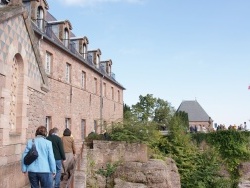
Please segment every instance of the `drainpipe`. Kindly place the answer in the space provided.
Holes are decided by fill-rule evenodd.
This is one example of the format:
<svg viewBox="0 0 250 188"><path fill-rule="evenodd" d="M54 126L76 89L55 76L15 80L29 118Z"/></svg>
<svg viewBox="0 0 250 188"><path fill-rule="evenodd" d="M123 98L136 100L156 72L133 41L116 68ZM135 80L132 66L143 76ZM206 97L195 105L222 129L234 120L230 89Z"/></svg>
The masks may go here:
<svg viewBox="0 0 250 188"><path fill-rule="evenodd" d="M101 134L103 130L102 131L103 127L103 82L104 76L103 74L100 80L100 119L101 131L100 129L101 133L100 131Z"/></svg>

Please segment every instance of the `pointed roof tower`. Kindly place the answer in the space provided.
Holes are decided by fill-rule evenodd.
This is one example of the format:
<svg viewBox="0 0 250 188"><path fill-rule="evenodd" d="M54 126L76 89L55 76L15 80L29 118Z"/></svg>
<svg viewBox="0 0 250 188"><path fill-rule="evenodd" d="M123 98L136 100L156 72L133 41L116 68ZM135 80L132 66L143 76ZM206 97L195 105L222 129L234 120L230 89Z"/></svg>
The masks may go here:
<svg viewBox="0 0 250 188"><path fill-rule="evenodd" d="M184 101L182 102L176 112L183 111L189 114L188 115L189 121L193 121L191 122L198 121L210 121L210 117L201 106L196 100L192 100L188 101Z"/></svg>

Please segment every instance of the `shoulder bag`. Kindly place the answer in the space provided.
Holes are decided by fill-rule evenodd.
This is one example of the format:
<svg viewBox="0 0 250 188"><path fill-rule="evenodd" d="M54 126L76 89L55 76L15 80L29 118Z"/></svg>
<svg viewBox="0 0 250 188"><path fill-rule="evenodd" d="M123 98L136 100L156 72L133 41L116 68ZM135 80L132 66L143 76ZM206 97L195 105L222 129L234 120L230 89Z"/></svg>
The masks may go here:
<svg viewBox="0 0 250 188"><path fill-rule="evenodd" d="M28 153L27 154L24 158L24 163L25 165L29 165L35 161L38 157L38 153L36 149L35 142L34 144L34 139L32 139L32 146Z"/></svg>

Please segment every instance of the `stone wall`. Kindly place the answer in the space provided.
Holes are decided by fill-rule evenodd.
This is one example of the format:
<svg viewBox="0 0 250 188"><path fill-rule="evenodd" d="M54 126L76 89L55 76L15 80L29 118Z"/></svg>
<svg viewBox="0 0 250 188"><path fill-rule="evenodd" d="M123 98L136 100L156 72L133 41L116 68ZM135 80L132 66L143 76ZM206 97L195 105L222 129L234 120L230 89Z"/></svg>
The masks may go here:
<svg viewBox="0 0 250 188"><path fill-rule="evenodd" d="M108 141L104 141L94 140L93 143L93 147L91 159L93 160L98 167L102 166L109 162L112 163L112 162L121 161L125 161L132 162L130 161L147 162L148 160L147 151L147 147L145 144L133 143L120 142Z"/></svg>
<svg viewBox="0 0 250 188"><path fill-rule="evenodd" d="M86 123L84 132L85 136L93 129L95 120L97 123L97 131L100 132L100 124L102 120L110 124L123 117L123 88L118 83L111 79L103 76L96 68L89 66L71 53L69 49L54 43L46 37L41 37L39 34L35 35L28 11L27 13L23 6L2 6L0 9L0 41L1 45L0 56L0 187L14 188L24 186L27 181L27 176L23 175L21 171L20 160L28 138L35 138L35 132L38 126L45 125L46 117L51 117L50 125L46 128L59 127L61 136L65 126L65 118L70 118L71 122L70 128L74 137L78 155L80 152L82 143L84 139L82 136L82 126L81 121L86 119ZM52 61L51 74L46 75L44 69L46 52L52 53ZM35 17L36 15L37 6L41 5L42 1L31 1L32 5L28 8ZM71 66L71 82L67 83L65 79L66 71L65 66L68 62ZM81 75L82 71L86 72L86 88L81 88ZM102 97L101 86L105 81L107 88L107 95ZM115 97L111 98L111 86L115 91ZM97 92L93 89L95 84L94 79L97 79ZM119 89L120 99L118 102L117 91ZM19 4L19 0L12 3Z"/></svg>
<svg viewBox="0 0 250 188"><path fill-rule="evenodd" d="M0 167L0 176L1 178L0 183L0 187L3 188L21 188L28 183L28 178L27 180L26 176L21 173L20 161L16 162L10 163L6 165Z"/></svg>
<svg viewBox="0 0 250 188"><path fill-rule="evenodd" d="M181 188L180 180L180 176L175 161L169 158L166 158L165 161L159 160L148 159L147 146L143 144L136 143L132 143L107 141L93 141L93 149L83 150L87 152L86 162L87 170L86 169L87 177L87 187L91 187L106 188L106 182L108 182L108 188L112 183L112 187L119 188L125 188L129 187L134 188ZM96 173L100 169L106 169L106 164L110 163L111 165L116 163L118 161L118 166L115 170L113 176L107 177L109 181L106 181L105 177L101 175Z"/></svg>

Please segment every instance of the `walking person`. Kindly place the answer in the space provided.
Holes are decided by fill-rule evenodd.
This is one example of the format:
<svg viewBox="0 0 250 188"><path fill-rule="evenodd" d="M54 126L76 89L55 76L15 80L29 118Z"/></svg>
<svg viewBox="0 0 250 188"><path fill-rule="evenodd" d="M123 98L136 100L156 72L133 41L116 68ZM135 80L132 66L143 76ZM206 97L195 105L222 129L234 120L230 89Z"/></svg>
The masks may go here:
<svg viewBox="0 0 250 188"><path fill-rule="evenodd" d="M64 172L68 179L71 176L70 171L73 169L75 161L75 148L74 139L71 135L71 133L70 129L66 128L63 133L63 135L62 140L65 154L66 158L66 161L64 163Z"/></svg>
<svg viewBox="0 0 250 188"><path fill-rule="evenodd" d="M45 126L39 126L36 131L34 141L37 151L39 156L38 157L34 162L29 165L25 165L24 162L24 158L29 151L32 147L33 139L29 139L27 143L26 147L22 155L21 163L22 171L25 175L28 171L28 177L30 182L31 188L39 188L40 186L43 188L52 188L53 184L53 177L55 176L56 172L56 166L52 147L52 143L46 139L47 134L47 130Z"/></svg>
<svg viewBox="0 0 250 188"><path fill-rule="evenodd" d="M55 162L56 164L56 169L55 182L54 187L56 188L60 188L61 173L62 167L62 162L66 160L63 146L61 138L58 136L59 130L58 128L54 127L50 132L49 137L48 135L47 140L50 140L52 143L53 150Z"/></svg>

